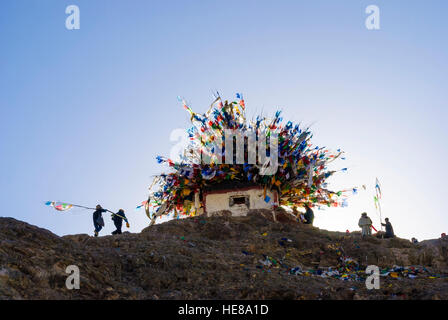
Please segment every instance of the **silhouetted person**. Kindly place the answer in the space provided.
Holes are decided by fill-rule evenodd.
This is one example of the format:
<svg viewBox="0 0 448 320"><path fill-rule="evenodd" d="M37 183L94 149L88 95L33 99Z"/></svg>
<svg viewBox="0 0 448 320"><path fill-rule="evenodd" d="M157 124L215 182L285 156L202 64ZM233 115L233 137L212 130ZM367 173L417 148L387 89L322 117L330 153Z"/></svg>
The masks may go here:
<svg viewBox="0 0 448 320"><path fill-rule="evenodd" d="M384 238L393 238L395 237L394 233L393 228L388 218L385 218L385 224L382 223L382 226L385 226L386 232Z"/></svg>
<svg viewBox="0 0 448 320"><path fill-rule="evenodd" d="M113 235L122 233L121 229L123 220L127 221L126 222L127 227L129 228L129 224L127 219L125 215L125 213L123 209L121 209L116 213L112 213L112 219L116 228L116 230L112 232Z"/></svg>
<svg viewBox="0 0 448 320"><path fill-rule="evenodd" d="M106 212L107 210L102 208L101 205L97 205L96 208L96 209L93 214L93 217L94 229L95 227L94 234L96 238L98 235L98 234L103 227L104 225L104 221L102 217L102 213Z"/></svg>
<svg viewBox="0 0 448 320"><path fill-rule="evenodd" d="M306 221L303 223L313 225L314 218L314 214L312 209L310 208L308 204L305 204L306 212L305 211L304 217Z"/></svg>

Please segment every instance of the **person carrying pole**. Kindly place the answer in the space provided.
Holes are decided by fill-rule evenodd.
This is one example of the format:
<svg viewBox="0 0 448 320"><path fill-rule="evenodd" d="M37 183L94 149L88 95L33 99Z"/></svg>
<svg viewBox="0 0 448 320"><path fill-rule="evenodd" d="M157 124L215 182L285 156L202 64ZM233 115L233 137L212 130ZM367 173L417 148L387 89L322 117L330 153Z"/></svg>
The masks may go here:
<svg viewBox="0 0 448 320"><path fill-rule="evenodd" d="M125 220L127 228L130 228L129 223L125 215L125 213L123 209L121 209L116 213L110 212L112 213L111 217L113 221L116 228L116 230L112 232L113 235L122 233L121 229L123 220Z"/></svg>
<svg viewBox="0 0 448 320"><path fill-rule="evenodd" d="M94 236L97 237L100 231L104 226L104 221L102 216L102 212L103 213L107 212L107 210L102 208L101 205L98 204L95 209L95 210L93 214L93 222L95 230L94 231Z"/></svg>
<svg viewBox="0 0 448 320"><path fill-rule="evenodd" d="M394 232L392 225L387 217L386 219L385 217L385 222L387 222L383 224L383 223L380 225L385 226L385 230L386 230L384 238L393 238L395 237Z"/></svg>

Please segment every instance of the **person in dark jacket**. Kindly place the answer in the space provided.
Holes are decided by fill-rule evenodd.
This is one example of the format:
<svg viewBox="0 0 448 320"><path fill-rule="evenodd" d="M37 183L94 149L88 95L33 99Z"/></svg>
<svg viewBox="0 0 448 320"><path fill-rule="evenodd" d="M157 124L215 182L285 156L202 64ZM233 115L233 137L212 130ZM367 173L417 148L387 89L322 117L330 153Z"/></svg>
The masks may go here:
<svg viewBox="0 0 448 320"><path fill-rule="evenodd" d="M96 209L93 214L93 219L94 229L95 227L94 234L96 238L98 235L98 234L103 227L104 225L104 221L102 217L102 213L106 212L107 210L102 208L101 205L97 205L96 208Z"/></svg>
<svg viewBox="0 0 448 320"><path fill-rule="evenodd" d="M304 215L304 217L306 221L303 223L313 225L314 218L314 214L312 209L310 208L308 204L305 204L305 207L306 211Z"/></svg>
<svg viewBox="0 0 448 320"><path fill-rule="evenodd" d="M394 233L393 228L388 218L385 218L385 224L382 223L382 226L385 226L386 232L384 238L393 238L395 237Z"/></svg>
<svg viewBox="0 0 448 320"><path fill-rule="evenodd" d="M122 233L121 229L123 220L127 221L126 222L126 225L129 229L129 224L127 219L125 215L125 213L123 209L121 209L116 213L112 213L112 219L116 228L116 230L112 232L113 235Z"/></svg>

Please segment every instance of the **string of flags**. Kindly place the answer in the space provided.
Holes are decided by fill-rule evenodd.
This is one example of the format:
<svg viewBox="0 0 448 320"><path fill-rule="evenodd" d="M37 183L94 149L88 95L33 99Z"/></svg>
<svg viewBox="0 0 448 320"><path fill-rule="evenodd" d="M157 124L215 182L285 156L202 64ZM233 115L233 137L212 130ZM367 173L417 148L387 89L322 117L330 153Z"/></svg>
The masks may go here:
<svg viewBox="0 0 448 320"><path fill-rule="evenodd" d="M177 97L183 108L190 114L191 127L186 130L188 137L188 144L182 152L178 161L161 156L156 157L157 163L168 165L169 171L156 176L150 186L148 199L137 205L136 210L143 208L150 219L174 212L175 218L180 215L193 216L197 213L195 203L202 200L195 199L195 194L202 196L201 192L204 188L225 183L250 183L261 186L264 190L264 200L269 203L273 201L266 194L266 190L277 190L279 195L278 205L287 206L303 206L307 204L312 207L344 207L348 205L347 198L349 194L357 194L359 187L336 191L328 190L326 180L337 172L348 172L346 167L339 170L328 170L328 164L338 159L344 160L344 152L339 149L334 153L325 147L313 146L311 142L312 134L310 129L289 121L285 123L278 110L272 118L258 116L252 121L246 120L246 105L242 93L237 93L234 101L223 101L217 92L216 97L205 114L195 113L183 97ZM227 129L236 130L243 133L255 133L258 144L262 133L269 137L278 136L277 150L270 150L270 145L266 139L267 157L273 151L278 151L278 170L274 175L270 176L260 174L264 164L248 162L249 154L245 151L244 164L229 164L219 160L220 156L225 157L225 140L217 141L216 137L222 137ZM203 158L211 160L204 164Z"/></svg>
<svg viewBox="0 0 448 320"><path fill-rule="evenodd" d="M44 205L52 207L56 210L59 211L67 211L75 207L92 210L95 210L95 208L92 208L80 205L67 203L63 202L55 201L48 201L44 203L46 204Z"/></svg>
<svg viewBox="0 0 448 320"><path fill-rule="evenodd" d="M73 206L73 205L66 203L51 201L47 201L45 204L45 205L53 207L55 210L60 211L65 211L70 210Z"/></svg>
<svg viewBox="0 0 448 320"><path fill-rule="evenodd" d="M377 177L375 183L375 187L374 204L376 209L379 214L380 219L380 223L381 229L382 231L382 214L380 200L382 196L380 184L378 179Z"/></svg>

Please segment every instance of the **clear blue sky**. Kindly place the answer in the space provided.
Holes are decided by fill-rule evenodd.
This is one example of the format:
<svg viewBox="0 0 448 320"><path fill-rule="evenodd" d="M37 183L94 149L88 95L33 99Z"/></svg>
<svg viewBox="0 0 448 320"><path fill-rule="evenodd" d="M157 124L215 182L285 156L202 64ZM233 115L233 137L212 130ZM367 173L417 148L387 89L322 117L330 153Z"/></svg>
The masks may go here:
<svg viewBox="0 0 448 320"><path fill-rule="evenodd" d="M43 205L46 200L59 200L94 206L98 203L113 210L125 208L131 223L131 231L138 232L149 223L142 211L134 212L135 205L145 199L152 175L163 172L155 160L156 155L169 155L172 144L169 139L170 131L188 126L188 116L175 97L183 95L195 110L204 112L212 99L211 90L218 90L224 98L233 98L236 92L243 92L249 112L270 114L281 107L285 118L313 125L314 141L317 145L346 150L348 172L334 177L329 183L335 188L366 184L370 189L349 201L349 208L316 211L316 225L331 230L355 230L361 211L367 211L378 228L379 222L373 206L372 188L377 175L382 183L384 215L389 217L398 235L407 238L416 236L419 240L438 237L448 230L446 208L447 109L448 1L430 1L178 1L44 0L40 1L2 0L0 4L0 172L1 216L10 216L48 229L58 234L93 233L91 212L78 211L59 213ZM382 29L369 31L365 27L365 8L371 4L379 5ZM68 31L65 27L65 8L72 3L80 7L81 29ZM104 234L112 232L112 223L107 217Z"/></svg>

